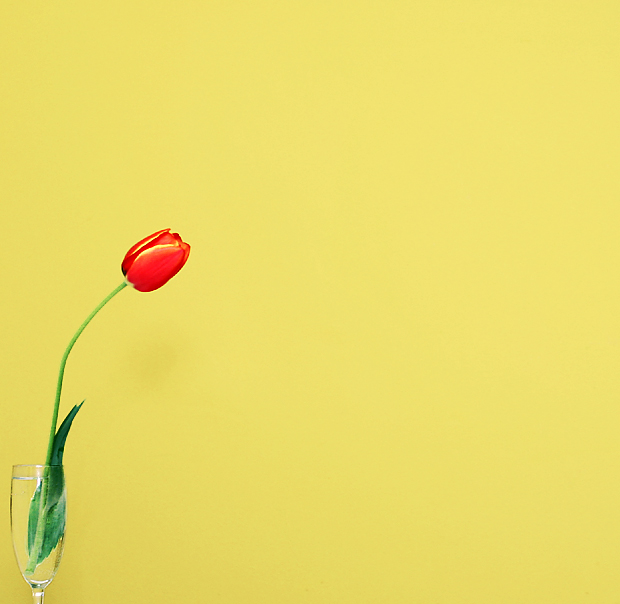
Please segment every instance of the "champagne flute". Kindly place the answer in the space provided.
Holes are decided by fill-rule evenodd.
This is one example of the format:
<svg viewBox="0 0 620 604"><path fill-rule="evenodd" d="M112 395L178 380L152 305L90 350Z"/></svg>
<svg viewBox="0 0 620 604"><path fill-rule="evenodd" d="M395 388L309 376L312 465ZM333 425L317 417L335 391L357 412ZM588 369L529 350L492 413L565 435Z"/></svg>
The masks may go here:
<svg viewBox="0 0 620 604"><path fill-rule="evenodd" d="M66 489L63 466L27 465L13 465L11 497L11 526L14 550L19 568L24 579L31 586L34 604L43 604L44 590L52 581L58 569L63 552L66 521Z"/></svg>

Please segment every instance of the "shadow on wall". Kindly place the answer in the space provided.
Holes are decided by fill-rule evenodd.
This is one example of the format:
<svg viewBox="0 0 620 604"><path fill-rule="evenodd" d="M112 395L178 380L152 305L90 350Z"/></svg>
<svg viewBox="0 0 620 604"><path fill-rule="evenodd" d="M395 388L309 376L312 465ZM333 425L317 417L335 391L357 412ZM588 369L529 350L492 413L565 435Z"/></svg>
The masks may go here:
<svg viewBox="0 0 620 604"><path fill-rule="evenodd" d="M131 350L129 356L124 364L125 370L125 377L131 386L147 390L161 389L170 383L174 378L176 370L180 365L182 354L179 344L168 341L163 341L159 338L141 342Z"/></svg>

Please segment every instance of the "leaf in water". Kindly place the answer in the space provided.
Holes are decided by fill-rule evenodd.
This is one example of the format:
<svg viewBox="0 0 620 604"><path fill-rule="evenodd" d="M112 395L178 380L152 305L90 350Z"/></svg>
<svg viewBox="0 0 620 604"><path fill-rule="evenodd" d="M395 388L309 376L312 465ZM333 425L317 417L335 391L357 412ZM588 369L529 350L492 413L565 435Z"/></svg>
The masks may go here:
<svg viewBox="0 0 620 604"><path fill-rule="evenodd" d="M40 564L46 558L57 545L64 533L66 520L66 496L64 476L62 469L62 460L67 436L73 420L83 404L84 400L80 405L74 406L57 431L53 441L50 463L52 467L48 468L46 476L39 483L30 503L28 529L28 550L29 556L36 555L36 565ZM40 513L41 499L45 502L42 520L44 524L43 537L38 555L32 551L35 542Z"/></svg>
<svg viewBox="0 0 620 604"><path fill-rule="evenodd" d="M47 558L57 545L64 534L66 521L66 496L65 491L55 505L47 509L45 521L46 523L43 543L37 564L41 562Z"/></svg>
<svg viewBox="0 0 620 604"><path fill-rule="evenodd" d="M41 495L42 481L39 479L37 488L31 500L29 512L28 531L28 553L30 556L32 545L33 547L38 521L39 511Z"/></svg>
<svg viewBox="0 0 620 604"><path fill-rule="evenodd" d="M36 537L42 494L45 501L45 505L42 522L44 523L43 541L35 564L40 564L53 550L64 533L66 518L66 494L64 476L61 467L51 467L47 477L40 481L30 503L28 529L28 552L30 556L34 554L32 551Z"/></svg>

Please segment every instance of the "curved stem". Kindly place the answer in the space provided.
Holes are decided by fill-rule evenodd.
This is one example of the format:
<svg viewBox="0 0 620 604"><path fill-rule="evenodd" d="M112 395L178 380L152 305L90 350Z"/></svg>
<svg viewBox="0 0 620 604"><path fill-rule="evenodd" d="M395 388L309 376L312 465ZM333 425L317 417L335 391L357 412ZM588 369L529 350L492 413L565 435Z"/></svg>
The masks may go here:
<svg viewBox="0 0 620 604"><path fill-rule="evenodd" d="M68 356L78 338L97 313L118 293L129 284L125 281L116 288L95 308L81 325L73 336L62 357L57 384L55 401L46 458L44 475L41 487L41 492L35 536L32 549L29 556L29 560L25 573L34 573L38 563L37 561L42 547L45 534L47 504L49 468L52 454L58 416L64 372ZM35 593L33 587L33 593L35 597L35 602L43 602L43 591Z"/></svg>
<svg viewBox="0 0 620 604"><path fill-rule="evenodd" d="M40 588L36 587L33 587L32 590L34 604L43 604L44 600L44 590Z"/></svg>
<svg viewBox="0 0 620 604"><path fill-rule="evenodd" d="M103 307L108 302L118 293L129 284L124 281L100 303L82 324L72 338L63 355L61 362L57 384L55 401L45 465L50 464L57 423L60 401L64 372L68 356L78 338L86 327L94 317Z"/></svg>

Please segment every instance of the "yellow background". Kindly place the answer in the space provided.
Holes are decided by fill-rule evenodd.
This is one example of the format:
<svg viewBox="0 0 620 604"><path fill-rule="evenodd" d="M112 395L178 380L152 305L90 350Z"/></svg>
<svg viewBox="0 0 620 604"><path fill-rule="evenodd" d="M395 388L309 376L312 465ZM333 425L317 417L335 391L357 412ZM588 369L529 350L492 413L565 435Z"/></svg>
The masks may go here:
<svg viewBox="0 0 620 604"><path fill-rule="evenodd" d="M161 290L147 294L125 289L89 326L69 358L61 414L86 397L68 440L69 529L65 558L45 600L51 604L200 602L226 604L620 604L620 83L619 3L614 0L203 1L111 0L105 2L4 0L0 3L1 389L0 465L5 476L4 520L0 525L0 596L3 602L28 602L29 595L12 555L8 510L10 465L44 458L58 362L72 333L97 303L121 281L120 260L134 241L169 226L193 246L187 267Z"/></svg>

